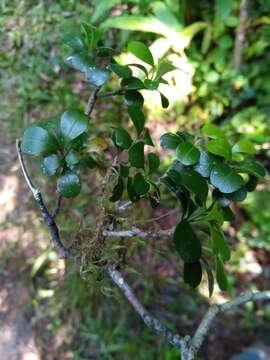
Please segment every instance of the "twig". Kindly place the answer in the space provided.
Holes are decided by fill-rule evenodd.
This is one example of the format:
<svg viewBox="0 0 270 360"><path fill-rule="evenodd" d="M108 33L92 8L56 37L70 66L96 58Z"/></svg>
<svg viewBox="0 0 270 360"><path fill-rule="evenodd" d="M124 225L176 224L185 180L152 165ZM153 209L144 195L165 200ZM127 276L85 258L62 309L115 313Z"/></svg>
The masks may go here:
<svg viewBox="0 0 270 360"><path fill-rule="evenodd" d="M96 87L94 91L91 94L88 100L85 113L88 117L92 112L94 107L94 105L96 101L98 96L98 92L100 91L100 87Z"/></svg>
<svg viewBox="0 0 270 360"><path fill-rule="evenodd" d="M56 198L55 208L53 210L51 215L54 220L58 214L60 210L62 198L61 194L57 191Z"/></svg>
<svg viewBox="0 0 270 360"><path fill-rule="evenodd" d="M41 193L32 182L27 170L21 151L20 146L21 140L17 138L16 143L16 147L19 160L24 176L29 188L31 191L36 202L38 206L42 216L45 223L49 228L51 236L52 242L60 258L66 259L67 258L72 258L72 256L62 243L60 239L59 232L58 228L52 216L49 212L43 200Z"/></svg>
<svg viewBox="0 0 270 360"><path fill-rule="evenodd" d="M112 231L104 229L103 232L103 236L110 237L126 238L131 237L150 238L159 238L165 236L169 236L173 233L173 229L165 230L159 230L158 232L144 231L140 229L136 228L132 228L131 230L116 231Z"/></svg>
<svg viewBox="0 0 270 360"><path fill-rule="evenodd" d="M220 313L225 312L237 307L250 301L266 300L270 300L270 291L254 292L248 290L235 299L224 303L225 304L211 306L203 318L192 339L191 346L194 353L198 351L202 344L210 328L212 323L216 316Z"/></svg>
<svg viewBox="0 0 270 360"><path fill-rule="evenodd" d="M109 275L113 281L120 289L124 295L133 307L135 311L139 314L146 325L157 333L164 337L167 341L180 350L181 353L186 351L187 344L190 337L182 338L178 335L173 333L164 325L157 319L148 312L140 302L136 296L134 292L122 276L121 272L117 270L115 266L112 265L107 267L107 271Z"/></svg>
<svg viewBox="0 0 270 360"><path fill-rule="evenodd" d="M105 93L101 93L96 97L100 98L111 97L119 95L122 95L126 92L122 89L120 89L118 90Z"/></svg>
<svg viewBox="0 0 270 360"><path fill-rule="evenodd" d="M247 27L247 23L249 14L249 5L248 0L242 0L240 5L239 24L237 30L235 41L234 58L234 67L236 70L240 70L243 62L243 56L245 43Z"/></svg>

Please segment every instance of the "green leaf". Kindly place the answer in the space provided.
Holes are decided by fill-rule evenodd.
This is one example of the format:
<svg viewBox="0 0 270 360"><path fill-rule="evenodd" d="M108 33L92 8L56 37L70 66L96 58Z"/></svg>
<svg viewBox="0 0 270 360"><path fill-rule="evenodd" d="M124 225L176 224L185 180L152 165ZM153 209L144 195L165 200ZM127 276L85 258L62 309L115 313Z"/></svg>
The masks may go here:
<svg viewBox="0 0 270 360"><path fill-rule="evenodd" d="M44 158L42 164L42 169L43 173L47 176L53 176L56 172L60 165L60 161L57 155L55 153Z"/></svg>
<svg viewBox="0 0 270 360"><path fill-rule="evenodd" d="M128 109L128 113L138 133L139 134L140 134L144 127L145 121L144 113L142 111L139 107L133 106L129 106Z"/></svg>
<svg viewBox="0 0 270 360"><path fill-rule="evenodd" d="M205 268L207 275L208 281L208 285L209 297L211 297L213 293L214 289L214 277L209 265L206 259L203 259Z"/></svg>
<svg viewBox="0 0 270 360"><path fill-rule="evenodd" d="M84 22L81 25L81 30L82 32L85 36L85 41L89 50L93 50L94 49L101 38L101 34L96 27L93 26Z"/></svg>
<svg viewBox="0 0 270 360"><path fill-rule="evenodd" d="M227 198L231 201L236 202L240 202L244 201L247 195L247 192L245 188L243 187L238 190L232 193L226 195Z"/></svg>
<svg viewBox="0 0 270 360"><path fill-rule="evenodd" d="M72 55L70 55L67 59L67 61L71 67L72 66L75 69L84 73L86 73L87 72L89 67L92 66L89 56L85 53L76 53Z"/></svg>
<svg viewBox="0 0 270 360"><path fill-rule="evenodd" d="M89 118L82 112L78 110L72 109L65 111L61 116L60 123L61 131L64 139L66 143L68 143L75 139L87 130Z"/></svg>
<svg viewBox="0 0 270 360"><path fill-rule="evenodd" d="M124 182L120 175L118 181L113 190L112 195L109 200L112 202L115 202L121 199L124 189Z"/></svg>
<svg viewBox="0 0 270 360"><path fill-rule="evenodd" d="M121 127L119 127L113 130L112 139L114 143L115 146L121 150L128 149L129 149L132 144L132 139L127 131Z"/></svg>
<svg viewBox="0 0 270 360"><path fill-rule="evenodd" d="M212 35L213 29L211 25L208 25L204 32L203 39L201 47L201 51L203 55L205 55L209 49L210 45L211 45Z"/></svg>
<svg viewBox="0 0 270 360"><path fill-rule="evenodd" d="M218 164L213 167L210 176L210 180L213 186L214 186L220 191L223 193L227 194L228 193L232 193L240 189L243 184L243 181L241 176L237 174L234 170L227 165L225 164Z"/></svg>
<svg viewBox="0 0 270 360"><path fill-rule="evenodd" d="M149 129L146 128L145 131L143 139L143 143L144 141L145 145L152 146L154 147L155 146L153 142L150 134Z"/></svg>
<svg viewBox="0 0 270 360"><path fill-rule="evenodd" d="M223 131L217 126L213 124L207 124L203 126L202 131L203 135L205 135L211 138L216 139L220 139L220 138L224 139L225 137L225 135Z"/></svg>
<svg viewBox="0 0 270 360"><path fill-rule="evenodd" d="M64 197L69 198L75 197L80 193L81 187L80 181L78 176L75 172L71 171L68 171L60 177L57 182L57 185L61 195Z"/></svg>
<svg viewBox="0 0 270 360"><path fill-rule="evenodd" d="M228 283L227 278L224 271L223 264L219 257L217 255L216 260L216 277L219 288L223 291L226 291L228 287Z"/></svg>
<svg viewBox="0 0 270 360"><path fill-rule="evenodd" d="M60 118L58 117L56 118L50 118L39 122L38 125L39 126L48 131L49 135L55 139L58 143L61 148L62 143L61 140L62 133L61 135L60 122Z"/></svg>
<svg viewBox="0 0 270 360"><path fill-rule="evenodd" d="M142 196L146 194L150 189L150 184L145 180L144 176L140 173L136 173L133 179L133 187L135 191L137 194Z"/></svg>
<svg viewBox="0 0 270 360"><path fill-rule="evenodd" d="M127 79L123 79L121 82L121 86L129 90L139 90L144 88L145 87L143 83L140 79L137 78L132 76L133 77L131 77Z"/></svg>
<svg viewBox="0 0 270 360"><path fill-rule="evenodd" d="M179 144L183 141L179 136L172 133L166 133L162 135L160 139L160 144L163 149L167 149L172 150L176 149Z"/></svg>
<svg viewBox="0 0 270 360"><path fill-rule="evenodd" d="M144 99L140 92L139 92L135 90L129 90L125 92L124 99L124 103L128 106L133 106L137 107L142 108L144 103Z"/></svg>
<svg viewBox="0 0 270 360"><path fill-rule="evenodd" d="M149 49L144 43L137 41L133 41L128 44L128 51L132 53L135 56L144 62L152 66L154 65L154 62L153 57Z"/></svg>
<svg viewBox="0 0 270 360"><path fill-rule="evenodd" d="M135 143L129 148L128 153L129 161L131 165L137 168L144 168L144 143L143 141L139 141Z"/></svg>
<svg viewBox="0 0 270 360"><path fill-rule="evenodd" d="M210 141L207 146L207 149L209 152L227 159L231 160L232 156L232 153L231 146L226 139L218 138L220 139L215 139Z"/></svg>
<svg viewBox="0 0 270 360"><path fill-rule="evenodd" d="M154 80L158 82L162 76L169 72L170 72L176 69L176 67L172 64L169 62L165 60L162 60L158 63L156 73Z"/></svg>
<svg viewBox="0 0 270 360"><path fill-rule="evenodd" d="M159 83L158 82L147 79L145 79L144 82L145 88L152 91L157 89L159 85Z"/></svg>
<svg viewBox="0 0 270 360"><path fill-rule="evenodd" d="M129 167L122 164L120 164L120 175L125 178L128 177L129 173Z"/></svg>
<svg viewBox="0 0 270 360"><path fill-rule="evenodd" d="M80 162L80 155L74 151L72 150L70 151L69 151L65 158L65 160L67 164L70 168L72 168Z"/></svg>
<svg viewBox="0 0 270 360"><path fill-rule="evenodd" d="M190 224L187 219L183 219L177 224L172 238L175 248L183 260L188 263L193 263L199 261L201 254L201 244L198 238Z"/></svg>
<svg viewBox="0 0 270 360"><path fill-rule="evenodd" d="M225 221L229 222L233 222L235 219L235 218L234 214L229 206L225 207L222 207L223 214L224 220Z"/></svg>
<svg viewBox="0 0 270 360"><path fill-rule="evenodd" d="M204 150L200 149L200 156L198 164L195 165L194 170L204 177L208 178L214 165L216 165L219 161L219 159L214 155Z"/></svg>
<svg viewBox="0 0 270 360"><path fill-rule="evenodd" d="M218 202L221 207L225 207L229 205L230 205L231 201L226 197L226 195L221 192L217 189L214 189L212 193L212 197L215 202Z"/></svg>
<svg viewBox="0 0 270 360"><path fill-rule="evenodd" d="M249 179L245 186L246 191L251 192L255 190L257 186L258 182L258 178L254 176L250 175L249 174Z"/></svg>
<svg viewBox="0 0 270 360"><path fill-rule="evenodd" d="M86 45L82 36L82 35L74 33L69 33L64 36L63 42L71 48L76 51L81 51L85 50L85 45Z"/></svg>
<svg viewBox="0 0 270 360"><path fill-rule="evenodd" d="M247 140L246 140L242 139L244 140L239 140L232 148L232 152L235 153L240 153L255 154L256 152L254 144L251 141Z"/></svg>
<svg viewBox="0 0 270 360"><path fill-rule="evenodd" d="M225 262L230 260L230 250L226 240L223 233L222 232L217 230L216 227L212 226L210 228L212 245L213 251L215 255L220 255L221 259Z"/></svg>
<svg viewBox="0 0 270 360"><path fill-rule="evenodd" d="M132 75L132 70L127 66L116 64L110 64L109 68L117 75L121 78L126 79L131 77Z"/></svg>
<svg viewBox="0 0 270 360"><path fill-rule="evenodd" d="M238 165L237 167L237 171L247 173L252 175L256 177L264 177L266 174L264 167L260 164L252 160L246 160Z"/></svg>
<svg viewBox="0 0 270 360"><path fill-rule="evenodd" d="M160 165L160 161L158 156L154 153L148 153L148 160L149 170L149 174L151 174L157 171Z"/></svg>
<svg viewBox="0 0 270 360"><path fill-rule="evenodd" d="M201 265L199 261L192 263L185 263L184 266L184 282L194 288L195 288L200 284L202 277L202 269Z"/></svg>
<svg viewBox="0 0 270 360"><path fill-rule="evenodd" d="M51 136L49 132L43 128L39 126L32 126L27 128L24 133L22 139L20 147L22 152L28 155L44 155L49 154L56 151L59 147L59 145L55 138Z"/></svg>
<svg viewBox="0 0 270 360"><path fill-rule="evenodd" d="M205 218L206 220L210 221L214 221L220 226L222 225L224 221L223 217L223 213L221 208L219 204L216 201L208 210L208 212Z"/></svg>
<svg viewBox="0 0 270 360"><path fill-rule="evenodd" d="M168 108L169 106L169 102L167 98L161 93L160 94L162 107L164 108Z"/></svg>
<svg viewBox="0 0 270 360"><path fill-rule="evenodd" d="M230 13L233 5L233 0L215 0L216 4L216 11L218 18L219 18L224 21L225 20L226 20Z"/></svg>
<svg viewBox="0 0 270 360"><path fill-rule="evenodd" d="M146 76L147 78L148 76L148 72L146 68L142 64L132 63L128 63L130 64L126 64L131 67L135 67L142 71Z"/></svg>
<svg viewBox="0 0 270 360"><path fill-rule="evenodd" d="M128 177L127 187L127 191L128 195L130 201L135 202L139 200L140 198L140 197L135 191L133 186L133 182L131 177Z"/></svg>
<svg viewBox="0 0 270 360"><path fill-rule="evenodd" d="M104 69L94 66L89 66L86 73L86 80L90 82L93 85L97 87L99 87L105 84L107 81L109 77L109 73L108 70Z"/></svg>
<svg viewBox="0 0 270 360"><path fill-rule="evenodd" d="M115 50L113 48L104 46L99 46L98 48L97 46L96 53L96 57L99 58L105 58L103 59L112 58L115 54Z"/></svg>
<svg viewBox="0 0 270 360"><path fill-rule="evenodd" d="M91 17L91 22L97 22L107 17L108 13L113 7L115 5L121 2L119 1L121 0L98 0L98 3L96 0L94 3L94 10Z"/></svg>
<svg viewBox="0 0 270 360"><path fill-rule="evenodd" d="M190 143L188 142L182 142L177 146L176 151L176 157L185 165L192 165L198 162L200 157L200 153L199 150Z"/></svg>

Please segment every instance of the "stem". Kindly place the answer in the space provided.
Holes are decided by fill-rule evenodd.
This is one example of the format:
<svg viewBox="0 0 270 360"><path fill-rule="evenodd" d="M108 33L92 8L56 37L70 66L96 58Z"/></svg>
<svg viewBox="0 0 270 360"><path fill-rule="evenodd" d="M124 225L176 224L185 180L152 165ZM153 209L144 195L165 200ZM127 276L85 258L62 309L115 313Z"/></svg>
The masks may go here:
<svg viewBox="0 0 270 360"><path fill-rule="evenodd" d="M119 95L122 95L126 92L122 89L120 89L118 90L105 93L102 93L97 96L99 98L111 97Z"/></svg>
<svg viewBox="0 0 270 360"><path fill-rule="evenodd" d="M85 113L88 117L92 112L94 107L94 105L96 101L98 96L98 92L100 91L100 87L96 87L94 91L91 94L88 100L86 109Z"/></svg>
<svg viewBox="0 0 270 360"><path fill-rule="evenodd" d="M161 230L157 232L145 231L142 230L137 228L132 228L131 230L115 231L103 230L103 236L110 237L114 237L125 238L130 237L149 238L159 238L164 236L166 237L170 236L173 232L174 229L165 230Z"/></svg>

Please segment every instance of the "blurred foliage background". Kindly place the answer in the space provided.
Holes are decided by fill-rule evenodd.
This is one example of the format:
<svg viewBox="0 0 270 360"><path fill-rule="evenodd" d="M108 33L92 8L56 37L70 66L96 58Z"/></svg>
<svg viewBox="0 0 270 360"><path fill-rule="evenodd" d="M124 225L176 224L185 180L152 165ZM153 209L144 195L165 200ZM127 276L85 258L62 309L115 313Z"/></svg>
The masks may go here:
<svg viewBox="0 0 270 360"><path fill-rule="evenodd" d="M170 107L165 111L160 108L160 100L145 93L149 127L157 144L160 135L167 130L186 130L196 133L206 123L212 122L222 127L229 138L236 140L244 138L254 141L258 152L258 158L269 171L270 133L270 78L269 74L270 62L270 5L268 0L189 1L183 0L152 1L148 0L39 1L23 0L0 0L0 92L1 188L0 192L1 246L0 267L4 283L22 284L28 293L22 304L24 314L32 324L35 340L41 359L178 359L178 353L145 327L122 297L106 278L82 281L76 269L57 260L49 245L46 229L40 224L36 210L22 180L15 153L15 140L29 123L60 113L68 107L84 108L90 89L81 76L70 69L65 61L66 50L62 43L63 35L78 27L82 21L94 24L105 32L108 45L122 51L129 40L139 40L149 45L155 57L161 58L166 55L179 69L165 76L171 86L164 85L163 91L170 100ZM205 311L208 302L206 284L197 291L191 290L183 284L181 264L171 249L170 243L158 240L141 242L134 240L128 249L131 261L127 270L136 291L149 308L182 334L192 331ZM270 277L270 187L265 183L258 185L257 192L247 198L241 207L236 208L237 216L235 222L226 230L233 248L233 258L227 265L231 286L228 295L216 291L211 301L218 302L234 296L240 291L248 287L259 289L269 287ZM201 359L227 359L245 347L257 342L269 345L270 308L249 305L235 314L227 315L216 322L202 350ZM71 204L67 202L59 219L64 237L76 236L81 215L90 227L95 223L95 196L101 179L91 173L87 179L83 195ZM111 102L100 102L95 112L93 125L97 133L102 133L110 126L127 121L121 98L113 98ZM178 218L173 206L165 196L163 208L153 211L141 204L131 216L136 224L165 214L170 210L170 215L159 220L158 225L162 228L171 227ZM47 190L48 195L53 194L53 184L44 184L39 170L33 165L36 181ZM237 42L242 16L246 17L245 40L243 44ZM129 56L124 53L119 60L125 62ZM113 90L118 84L105 85Z"/></svg>

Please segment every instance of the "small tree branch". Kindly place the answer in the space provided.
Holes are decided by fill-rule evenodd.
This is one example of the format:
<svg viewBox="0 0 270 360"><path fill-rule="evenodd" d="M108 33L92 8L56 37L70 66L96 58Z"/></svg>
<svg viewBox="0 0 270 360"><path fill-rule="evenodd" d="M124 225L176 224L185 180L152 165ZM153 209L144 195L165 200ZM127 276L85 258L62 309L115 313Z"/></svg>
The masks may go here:
<svg viewBox="0 0 270 360"><path fill-rule="evenodd" d="M225 304L211 306L203 318L192 339L191 344L192 352L197 353L210 329L212 323L216 316L220 313L228 311L233 309L241 305L251 301L268 300L270 301L270 291L254 292L248 290L235 299L224 303Z"/></svg>
<svg viewBox="0 0 270 360"><path fill-rule="evenodd" d="M51 215L53 219L55 219L59 212L60 211L62 198L61 194L57 190L56 199L55 208L53 210Z"/></svg>
<svg viewBox="0 0 270 360"><path fill-rule="evenodd" d="M249 1L247 0L242 0L240 5L239 22L237 29L236 38L235 38L234 59L234 68L239 71L241 68L243 62L243 58L245 43L247 29L247 25L249 13Z"/></svg>
<svg viewBox="0 0 270 360"><path fill-rule="evenodd" d="M91 94L88 100L85 112L85 113L88 117L92 112L94 107L94 105L96 101L98 96L98 92L100 91L100 87L96 87L94 91Z"/></svg>
<svg viewBox="0 0 270 360"><path fill-rule="evenodd" d="M134 309L140 316L146 325L157 333L163 337L170 343L178 349L181 353L186 351L187 343L190 337L182 338L178 335L173 333L164 325L157 319L148 312L140 302L136 296L134 292L123 277L120 271L117 270L115 266L112 265L107 267L107 271L109 275L113 281L119 288L130 303Z"/></svg>
<svg viewBox="0 0 270 360"><path fill-rule="evenodd" d="M97 96L98 98L113 97L118 95L122 95L126 92L122 89L120 89L118 90L105 93L101 93Z"/></svg>
<svg viewBox="0 0 270 360"><path fill-rule="evenodd" d="M103 232L103 236L110 237L128 238L132 237L149 238L157 238L169 236L173 233L173 229L165 230L161 230L157 232L145 231L142 230L137 228L133 228L130 230L116 231L112 231L104 229Z"/></svg>

